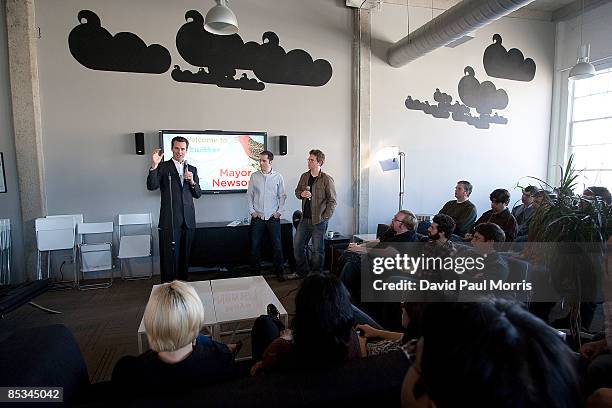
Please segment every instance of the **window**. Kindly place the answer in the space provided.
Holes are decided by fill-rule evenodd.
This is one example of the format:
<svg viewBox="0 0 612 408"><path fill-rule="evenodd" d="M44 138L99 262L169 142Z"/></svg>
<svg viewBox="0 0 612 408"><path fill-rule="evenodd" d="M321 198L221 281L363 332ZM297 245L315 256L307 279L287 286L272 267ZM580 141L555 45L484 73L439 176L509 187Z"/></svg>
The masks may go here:
<svg viewBox="0 0 612 408"><path fill-rule="evenodd" d="M574 155L575 168L580 171L579 186L580 191L584 186L604 186L612 190L612 69L605 69L592 78L575 81L573 85L573 98L572 109L569 126L570 134L569 153Z"/></svg>

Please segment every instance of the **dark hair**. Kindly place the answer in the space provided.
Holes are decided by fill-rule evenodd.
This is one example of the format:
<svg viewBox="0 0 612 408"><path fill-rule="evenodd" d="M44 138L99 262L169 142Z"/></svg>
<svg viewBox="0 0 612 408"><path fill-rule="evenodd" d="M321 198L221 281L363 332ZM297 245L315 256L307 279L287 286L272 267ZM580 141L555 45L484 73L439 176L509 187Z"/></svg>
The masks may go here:
<svg viewBox="0 0 612 408"><path fill-rule="evenodd" d="M421 364L421 378L429 396L438 408L455 407L497 407L501 408L546 407L570 408L582 406L578 377L576 373L576 359L555 330L517 304L503 300L488 300L480 303L433 303L425 310L423 320L423 344Z"/></svg>
<svg viewBox="0 0 612 408"><path fill-rule="evenodd" d="M295 316L292 322L293 336L296 355L298 359L312 365L314 361L321 363L334 363L344 361L348 354L354 333L353 328L355 322L349 294L346 288L337 278L328 275L314 274L307 277L303 282L296 296L295 303Z"/></svg>
<svg viewBox="0 0 612 408"><path fill-rule="evenodd" d="M505 242L506 237L504 232L498 224L488 222L479 224L475 227L475 231L482 235L485 239L487 241L501 242Z"/></svg>
<svg viewBox="0 0 612 408"><path fill-rule="evenodd" d="M493 201L504 203L504 204L508 204L510 200L510 193L505 189L495 189L490 195L490 200Z"/></svg>
<svg viewBox="0 0 612 408"><path fill-rule="evenodd" d="M314 150L310 150L309 155L313 155L315 156L318 163L323 164L325 160L325 155L322 151L317 149L312 149Z"/></svg>
<svg viewBox="0 0 612 408"><path fill-rule="evenodd" d="M540 190L535 186L529 185L522 190L523 193L527 193L531 195L532 196L533 196Z"/></svg>
<svg viewBox="0 0 612 408"><path fill-rule="evenodd" d="M612 205L612 195L609 190L605 187L601 186L591 186L584 191L583 195L587 196L600 197L607 205Z"/></svg>
<svg viewBox="0 0 612 408"><path fill-rule="evenodd" d="M458 184L462 184L464 189L466 192L468 196L470 196L472 192L473 188L472 184L468 181L464 180L461 180L456 183Z"/></svg>
<svg viewBox="0 0 612 408"><path fill-rule="evenodd" d="M189 145L189 140L184 137L180 136L176 136L172 138L171 143L171 147L174 147L175 142L182 142L186 143L186 149L188 149Z"/></svg>
<svg viewBox="0 0 612 408"><path fill-rule="evenodd" d="M268 160L271 162L274 158L274 154L272 152L265 150L258 155L266 155Z"/></svg>
<svg viewBox="0 0 612 408"><path fill-rule="evenodd" d="M445 233L445 238L450 238L456 227L456 223L453 218L445 214L438 214L433 217L432 222L438 225L437 230Z"/></svg>

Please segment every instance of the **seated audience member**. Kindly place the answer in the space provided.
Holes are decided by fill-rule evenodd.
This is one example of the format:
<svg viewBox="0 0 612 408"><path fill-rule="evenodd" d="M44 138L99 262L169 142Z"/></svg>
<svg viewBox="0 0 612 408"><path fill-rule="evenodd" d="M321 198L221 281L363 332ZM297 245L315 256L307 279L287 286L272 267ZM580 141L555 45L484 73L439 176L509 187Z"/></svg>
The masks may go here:
<svg viewBox="0 0 612 408"><path fill-rule="evenodd" d="M402 320L401 324L404 329L403 333L390 331L374 328L367 324L358 324L355 328L363 333L359 337L361 348L361 352L362 356L369 356L383 354L399 350L403 350L411 359L415 351L416 341L411 341L419 338L421 334L421 319L423 311L426 306L426 303L413 303L401 302L402 316Z"/></svg>
<svg viewBox="0 0 612 408"><path fill-rule="evenodd" d="M474 270L469 273L466 277L473 280L506 280L509 273L509 267L507 262L496 250L496 246L505 241L505 236L503 231L497 224L491 223L482 223L477 225L471 242L476 253L484 258L482 271Z"/></svg>
<svg viewBox="0 0 612 408"><path fill-rule="evenodd" d="M571 351L564 343L556 331L518 305L504 300L489 301L473 303L438 303L428 306L423 315L423 335L417 345L415 362L408 370L402 388L402 407L414 407L530 408L537 407L573 408L583 405L574 359Z"/></svg>
<svg viewBox="0 0 612 408"><path fill-rule="evenodd" d="M337 278L329 275L311 274L304 280L296 296L295 304L296 308L291 330L284 330L283 325L278 323L274 317L260 316L256 321L252 330L253 345L264 349L252 349L253 356L262 356L261 360L256 362L251 369L251 374L255 375L262 372L282 371L298 369L318 369L327 365L340 363L361 356L358 336L354 328L355 322L353 310L347 290ZM266 340L271 343L266 347Z"/></svg>
<svg viewBox="0 0 612 408"><path fill-rule="evenodd" d="M345 263L340 275L340 278L347 288L355 301L360 301L361 275L361 254L370 253L374 254L379 253L380 256L384 256L389 246L393 243L399 243L418 242L418 237L416 233L416 229L418 222L416 216L411 212L407 210L400 210L393 218L387 232L382 235L379 240L372 241L362 244L350 243L343 256Z"/></svg>
<svg viewBox="0 0 612 408"><path fill-rule="evenodd" d="M518 227L516 219L514 217L507 208L510 200L510 195L508 191L504 189L496 189L490 194L491 206L491 210L486 211L475 223L476 226L482 223L493 223L499 225L505 234L506 242L510 242L514 240L517 234ZM466 237L468 240L472 238L472 234L467 234Z"/></svg>
<svg viewBox="0 0 612 408"><path fill-rule="evenodd" d="M515 218L518 225L517 237L527 237L529 225L535 211L534 200L534 195L538 192L538 188L534 186L528 186L522 190L521 202L522 203L512 209L512 214Z"/></svg>
<svg viewBox="0 0 612 408"><path fill-rule="evenodd" d="M431 224L428 229L428 235L429 241L423 246L423 255L429 258L439 258L443 259L455 255L456 251L455 245L449 240L455 228L455 222L450 216L443 214L437 214L433 219ZM422 270L417 271L416 276L420 279L426 279L430 281L441 281L443 280L439 270L432 269Z"/></svg>
<svg viewBox="0 0 612 408"><path fill-rule="evenodd" d="M143 321L151 349L138 356L124 356L116 363L112 375L112 383L126 393L132 393L156 391L172 391L183 390L224 380L233 374L234 353L240 348L234 344L228 346L211 340L205 336L197 337L204 322L204 307L194 288L183 282L175 280L161 285L153 292L145 309Z"/></svg>
<svg viewBox="0 0 612 408"><path fill-rule="evenodd" d="M609 190L605 187L601 186L591 186L584 190L583 196L588 197L599 197L604 202L609 205L612 205L612 195Z"/></svg>
<svg viewBox="0 0 612 408"><path fill-rule="evenodd" d="M477 217L476 207L468 200L473 188L470 182L461 179L456 185L454 194L456 199L448 201L438 213L449 215L456 222L455 234L456 234L462 237L471 230Z"/></svg>

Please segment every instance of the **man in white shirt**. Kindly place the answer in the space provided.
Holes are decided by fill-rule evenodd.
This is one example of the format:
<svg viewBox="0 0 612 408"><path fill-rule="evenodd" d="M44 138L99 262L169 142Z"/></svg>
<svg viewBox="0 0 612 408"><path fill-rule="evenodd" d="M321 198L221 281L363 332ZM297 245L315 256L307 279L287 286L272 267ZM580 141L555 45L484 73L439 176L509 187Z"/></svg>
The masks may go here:
<svg viewBox="0 0 612 408"><path fill-rule="evenodd" d="M266 230L272 243L274 254L274 269L277 277L280 281L284 280L280 219L285 205L286 195L283 177L280 173L272 169L273 153L269 151L263 151L259 157L261 170L253 173L250 178L247 193L248 207L251 218L251 267L254 273L260 274L261 246L263 237Z"/></svg>

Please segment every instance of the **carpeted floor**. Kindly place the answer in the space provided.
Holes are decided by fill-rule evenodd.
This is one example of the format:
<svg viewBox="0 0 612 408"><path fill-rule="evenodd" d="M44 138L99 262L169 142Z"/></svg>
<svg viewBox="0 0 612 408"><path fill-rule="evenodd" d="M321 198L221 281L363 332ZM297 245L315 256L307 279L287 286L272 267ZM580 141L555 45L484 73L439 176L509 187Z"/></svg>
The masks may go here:
<svg viewBox="0 0 612 408"><path fill-rule="evenodd" d="M87 365L91 382L109 380L116 361L122 356L138 354L137 332L152 286L159 283L159 275L150 280L128 281L115 280L111 288L105 289L82 291L76 290L52 290L42 295L35 300L40 305L64 312L58 315L50 314L26 305L0 320L0 341L19 329L59 323L66 325L77 339ZM290 315L294 312L294 299L299 280L279 282L273 277L265 278ZM205 280L237 276L228 272L211 273L190 273L190 280ZM241 354L250 354L250 343L247 335L243 350Z"/></svg>

